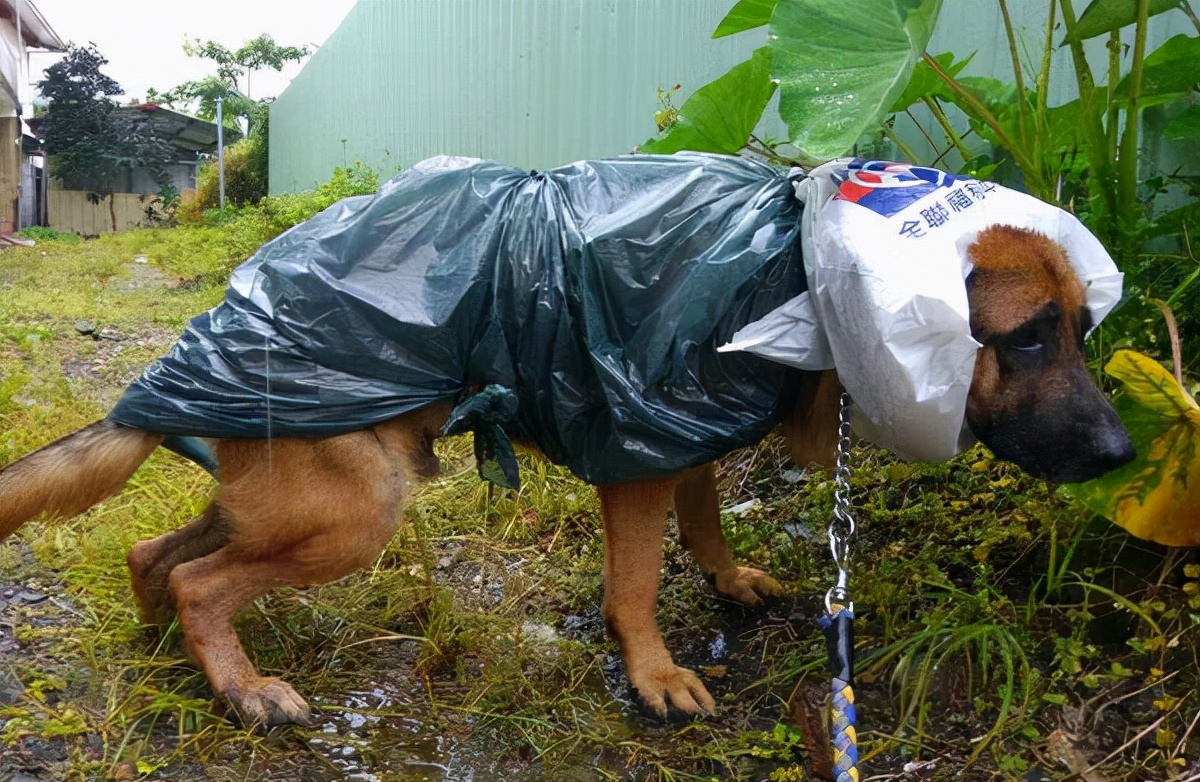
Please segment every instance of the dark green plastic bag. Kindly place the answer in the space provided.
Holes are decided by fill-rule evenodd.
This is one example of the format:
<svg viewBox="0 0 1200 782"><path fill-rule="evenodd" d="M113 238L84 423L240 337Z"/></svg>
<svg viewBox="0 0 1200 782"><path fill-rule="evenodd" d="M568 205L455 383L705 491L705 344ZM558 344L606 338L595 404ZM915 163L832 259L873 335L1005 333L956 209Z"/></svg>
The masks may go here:
<svg viewBox="0 0 1200 782"><path fill-rule="evenodd" d="M800 209L788 174L756 161L718 155L629 156L532 173L469 158L433 158L397 175L376 196L348 198L268 243L233 273L224 302L193 320L174 348L130 386L109 416L117 423L167 434L221 437L326 436L361 429L439 400L463 401L488 385L515 396L511 418L486 421L490 438L502 428L594 484L650 478L692 467L762 438L783 412L796 371L743 352L716 353L735 331L805 290L805 277L798 247ZM485 448L508 459L503 443Z"/></svg>

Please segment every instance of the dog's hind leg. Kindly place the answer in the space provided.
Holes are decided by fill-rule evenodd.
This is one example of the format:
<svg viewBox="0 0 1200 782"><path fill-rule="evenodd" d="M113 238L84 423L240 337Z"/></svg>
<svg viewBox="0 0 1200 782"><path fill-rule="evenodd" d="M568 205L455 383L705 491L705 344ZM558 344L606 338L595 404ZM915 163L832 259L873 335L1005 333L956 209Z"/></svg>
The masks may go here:
<svg viewBox="0 0 1200 782"><path fill-rule="evenodd" d="M175 613L168 585L169 574L177 565L211 554L225 545L229 539L229 525L222 519L217 505L213 502L200 516L181 528L149 540L140 541L133 546L127 557L133 591L138 602L142 620L147 623L166 625Z"/></svg>
<svg viewBox="0 0 1200 782"><path fill-rule="evenodd" d="M260 676L243 649L231 623L236 611L277 586L327 583L374 562L398 526L403 499L437 467L430 446L436 427L446 415L420 411L369 430L322 440L220 441L217 448L223 482L215 501L217 517L228 525L228 542L215 552L175 565L168 580L189 655L202 668L215 692L225 697L246 724L308 723L309 707L290 685L275 678Z"/></svg>
<svg viewBox="0 0 1200 782"><path fill-rule="evenodd" d="M277 678L260 676L245 652L231 623L234 614L244 606L277 586L297 582L290 563L273 560L251 561L239 550L227 546L211 554L179 565L170 572L169 583L176 604L188 654L204 672L214 691L225 698L245 725L310 724L311 715L308 705L287 683Z"/></svg>
<svg viewBox="0 0 1200 782"><path fill-rule="evenodd" d="M676 666L664 642L655 617L659 573L661 568L663 539L674 479L597 487L605 526L604 597L604 616L609 633L619 644L629 680L647 706L664 718L668 715L668 705L688 714L713 713L716 703L693 671Z"/></svg>
<svg viewBox="0 0 1200 782"><path fill-rule="evenodd" d="M715 467L712 463L688 470L674 489L674 507L679 527L681 545L688 550L703 573L712 579L716 590L721 594L747 605L761 604L763 597L782 595L783 590L779 583L761 570L735 565L720 526L719 498L716 483Z"/></svg>

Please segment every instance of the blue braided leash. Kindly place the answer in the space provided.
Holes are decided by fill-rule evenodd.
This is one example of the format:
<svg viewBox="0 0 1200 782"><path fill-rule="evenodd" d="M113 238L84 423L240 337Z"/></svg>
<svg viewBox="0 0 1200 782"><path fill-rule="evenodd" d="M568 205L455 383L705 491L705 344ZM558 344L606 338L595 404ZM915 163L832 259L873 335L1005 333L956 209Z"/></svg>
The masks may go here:
<svg viewBox="0 0 1200 782"><path fill-rule="evenodd" d="M833 752L834 778L836 782L859 782L856 725L856 713L853 689L853 609L833 604L828 615L820 617L818 621L826 637L830 670L833 675L830 719L831 723L830 738Z"/></svg>

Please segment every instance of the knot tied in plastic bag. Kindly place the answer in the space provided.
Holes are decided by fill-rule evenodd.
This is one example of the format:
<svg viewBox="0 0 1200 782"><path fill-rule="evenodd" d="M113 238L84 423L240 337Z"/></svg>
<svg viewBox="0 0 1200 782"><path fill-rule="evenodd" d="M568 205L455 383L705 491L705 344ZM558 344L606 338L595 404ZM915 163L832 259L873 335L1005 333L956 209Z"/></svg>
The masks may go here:
<svg viewBox="0 0 1200 782"><path fill-rule="evenodd" d="M494 384L468 396L453 409L440 431L442 435L452 435L474 430L474 452L478 471L481 478L503 487L515 490L519 489L519 467L511 441L503 427L518 411L518 398L509 389Z"/></svg>

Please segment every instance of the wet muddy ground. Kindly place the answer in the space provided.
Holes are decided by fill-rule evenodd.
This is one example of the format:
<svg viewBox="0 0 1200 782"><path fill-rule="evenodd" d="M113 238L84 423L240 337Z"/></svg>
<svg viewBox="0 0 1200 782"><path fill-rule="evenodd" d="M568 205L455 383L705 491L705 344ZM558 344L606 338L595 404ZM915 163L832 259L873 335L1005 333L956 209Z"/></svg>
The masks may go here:
<svg viewBox="0 0 1200 782"><path fill-rule="evenodd" d="M332 688L308 695L317 720L311 728L282 728L226 745L221 753L200 763L173 762L155 771L117 762L100 778L332 782L535 780L649 779L657 776L660 759L669 759L680 723L666 724L639 711L612 645L606 642L598 609L563 616L557 624L530 620L513 629L550 657L562 642L585 645L594 659L581 680L577 703L589 704L594 712L574 715L575 720L604 722L612 746L581 744L546 761L532 746L514 742L512 727L458 706L468 689L458 681L459 666L486 663L469 657L454 667L432 672L418 670L419 641L391 640L368 644L345 655L336 681L355 680L353 688ZM62 688L34 694L52 708L104 710L103 687L62 642L73 635L97 630L54 575L43 568L25 550L17 578L0 581L0 705L18 703L38 681L66 682ZM731 606L718 610L704 626L668 628L668 641L682 664L699 669L717 698L752 684L761 670L743 641L758 632L791 632L793 605L781 603L755 612ZM26 735L0 751L0 780L7 782L49 782L61 780L81 755L98 763L115 755L102 732L66 736ZM450 543L438 558L442 562L437 579L464 592L464 600L500 601L503 589ZM777 698L723 703L722 713L708 724L731 723L770 731L781 712ZM179 739L177 720L169 719L141 736L147 757L170 756ZM210 697L203 680L181 661L171 675L186 681L186 696L203 700ZM647 764L629 763L629 742L645 745ZM147 648L159 642L155 632L144 630ZM778 762L760 764L762 779ZM251 630L251 650L263 638ZM747 761L739 771L744 775L755 763Z"/></svg>

